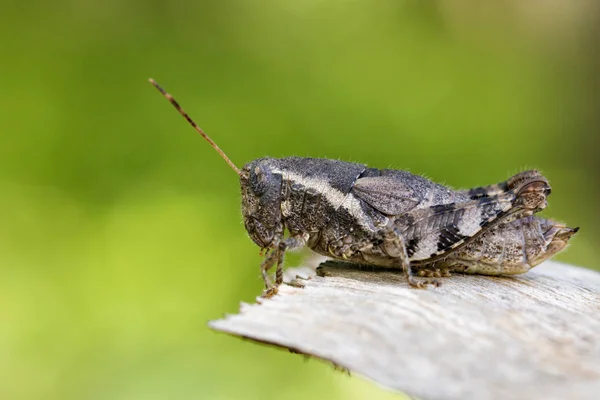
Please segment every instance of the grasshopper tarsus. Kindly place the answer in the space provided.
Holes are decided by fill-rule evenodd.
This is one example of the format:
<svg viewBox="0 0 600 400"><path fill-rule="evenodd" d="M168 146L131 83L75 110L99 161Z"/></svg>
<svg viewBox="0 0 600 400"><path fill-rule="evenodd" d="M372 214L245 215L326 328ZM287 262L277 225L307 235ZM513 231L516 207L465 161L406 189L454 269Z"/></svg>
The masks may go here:
<svg viewBox="0 0 600 400"><path fill-rule="evenodd" d="M442 285L441 281L435 279L423 278L415 276L410 276L408 280L408 283L410 287L421 289L427 289L429 285L430 286L439 287Z"/></svg>
<svg viewBox="0 0 600 400"><path fill-rule="evenodd" d="M268 299L274 296L278 293L278 286L276 285L274 285L264 290L260 297L264 299Z"/></svg>

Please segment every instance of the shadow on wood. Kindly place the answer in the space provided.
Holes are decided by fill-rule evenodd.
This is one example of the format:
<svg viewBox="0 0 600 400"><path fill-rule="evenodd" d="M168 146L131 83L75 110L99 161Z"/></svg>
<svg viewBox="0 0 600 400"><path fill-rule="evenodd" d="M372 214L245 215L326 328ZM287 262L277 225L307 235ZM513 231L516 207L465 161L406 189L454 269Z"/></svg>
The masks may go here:
<svg viewBox="0 0 600 400"><path fill-rule="evenodd" d="M335 364L366 377L390 389L427 399L599 399L600 393L600 273L549 261L524 275L515 277L457 276L443 279L442 287L423 290L409 288L401 273L382 270L364 270L348 268L346 264L327 262L320 267L318 277L309 269L288 270L288 274L312 275L309 280L302 280L304 288L282 285L278 295L254 305L242 304L240 313L208 324L215 330L289 349L331 361Z"/></svg>

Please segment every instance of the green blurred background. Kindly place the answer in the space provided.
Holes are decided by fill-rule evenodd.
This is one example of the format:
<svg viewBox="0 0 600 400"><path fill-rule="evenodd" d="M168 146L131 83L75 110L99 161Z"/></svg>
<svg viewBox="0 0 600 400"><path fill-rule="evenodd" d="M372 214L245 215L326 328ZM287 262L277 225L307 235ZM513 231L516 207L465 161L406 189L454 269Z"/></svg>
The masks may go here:
<svg viewBox="0 0 600 400"><path fill-rule="evenodd" d="M209 331L205 322L236 311L240 301L252 302L261 291L258 250L245 234L239 209L239 188L235 174L146 81L150 76L166 87L238 165L262 156L316 156L364 162L371 166L404 168L458 188L497 182L524 168L538 167L550 178L553 189L546 215L582 228L569 250L556 258L587 267L597 267L600 222L597 208L599 103L598 7L594 1L501 1L485 5L473 0L429 2L388 0L102 1L17 2L4 0L0 17L0 80L2 84L0 135L0 399L349 399L397 397L358 377L350 378L321 363Z"/></svg>

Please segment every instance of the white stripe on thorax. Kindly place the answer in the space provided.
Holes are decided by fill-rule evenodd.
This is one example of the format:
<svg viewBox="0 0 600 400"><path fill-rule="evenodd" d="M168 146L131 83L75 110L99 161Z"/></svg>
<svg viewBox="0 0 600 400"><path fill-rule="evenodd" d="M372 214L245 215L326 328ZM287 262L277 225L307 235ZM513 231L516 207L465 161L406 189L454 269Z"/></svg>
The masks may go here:
<svg viewBox="0 0 600 400"><path fill-rule="evenodd" d="M308 189L313 189L318 193L328 202L330 206L337 210L340 207L348 211L360 226L367 230L371 230L366 222L367 215L363 211L360 200L351 193L346 194L332 186L325 178L319 177L307 177L291 171L274 170L273 172L282 174L282 181L289 181L303 186Z"/></svg>

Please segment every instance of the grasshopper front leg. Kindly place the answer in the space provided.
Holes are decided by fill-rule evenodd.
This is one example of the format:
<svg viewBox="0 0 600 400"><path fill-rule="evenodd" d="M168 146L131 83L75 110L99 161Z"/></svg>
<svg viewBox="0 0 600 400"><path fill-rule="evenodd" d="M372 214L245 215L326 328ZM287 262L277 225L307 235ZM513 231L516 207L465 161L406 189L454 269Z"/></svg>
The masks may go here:
<svg viewBox="0 0 600 400"><path fill-rule="evenodd" d="M301 235L299 236L291 236L279 242L265 258L261 266L261 272L266 288L262 296L267 298L272 296L277 293L277 287L283 283L283 263L285 252L288 250L304 247L308 239L306 235ZM273 285L268 275L268 271L276 264L275 284Z"/></svg>

